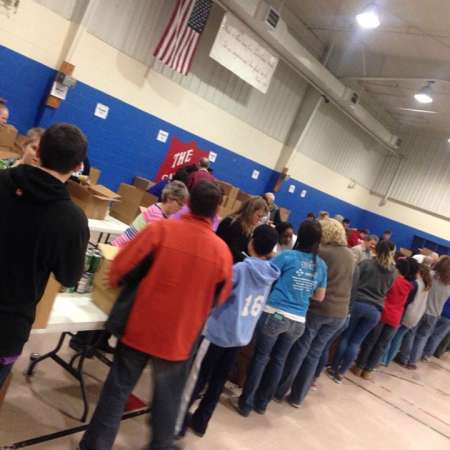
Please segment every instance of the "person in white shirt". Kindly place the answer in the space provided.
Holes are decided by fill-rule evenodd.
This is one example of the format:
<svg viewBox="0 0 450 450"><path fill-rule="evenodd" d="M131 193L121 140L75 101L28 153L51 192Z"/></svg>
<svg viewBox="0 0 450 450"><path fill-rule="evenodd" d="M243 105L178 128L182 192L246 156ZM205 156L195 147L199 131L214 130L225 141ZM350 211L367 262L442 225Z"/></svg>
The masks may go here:
<svg viewBox="0 0 450 450"><path fill-rule="evenodd" d="M286 250L292 250L297 240L297 235L295 235L293 227L290 223L282 222L276 226L279 236L279 240L277 245L275 249L275 253L278 254Z"/></svg>
<svg viewBox="0 0 450 450"><path fill-rule="evenodd" d="M378 237L375 235L369 235L364 237L362 243L351 248L356 264L357 266L361 261L372 258L375 254L375 250L376 246L379 241Z"/></svg>

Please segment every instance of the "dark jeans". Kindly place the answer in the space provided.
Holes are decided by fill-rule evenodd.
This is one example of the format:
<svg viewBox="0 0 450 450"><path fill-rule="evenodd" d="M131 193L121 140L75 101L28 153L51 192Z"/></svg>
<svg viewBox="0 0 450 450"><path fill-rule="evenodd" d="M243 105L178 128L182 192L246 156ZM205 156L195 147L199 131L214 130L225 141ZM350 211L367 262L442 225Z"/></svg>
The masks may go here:
<svg viewBox="0 0 450 450"><path fill-rule="evenodd" d="M396 360L403 364L408 364L409 362L418 327L418 325L412 329L408 330L404 336L401 345L400 350L398 353Z"/></svg>
<svg viewBox="0 0 450 450"><path fill-rule="evenodd" d="M376 368L380 362L385 351L391 340L395 334L397 329L389 325L380 322L369 334L363 342L356 363L359 368L371 371Z"/></svg>
<svg viewBox="0 0 450 450"><path fill-rule="evenodd" d="M81 450L110 450L113 446L128 397L137 383L146 365L150 362L153 368L153 396L151 417L152 425L152 440L148 448L152 450L171 450L176 448L174 444L174 434L179 405L190 365L190 361L173 362L160 359L133 349L120 343L116 350L114 361L104 386L96 410L89 426L80 444Z"/></svg>
<svg viewBox="0 0 450 450"><path fill-rule="evenodd" d="M255 333L256 342L255 351L249 370L242 394L239 400L240 408L245 412L250 412L254 407L260 410L265 410L268 404L272 399L281 377L286 359L295 341L301 337L305 328L306 324L273 314L263 313L257 325Z"/></svg>
<svg viewBox="0 0 450 450"><path fill-rule="evenodd" d="M440 344L446 336L450 331L450 319L444 317L440 317L437 322L432 333L427 342L424 352L424 356L429 357L434 355Z"/></svg>
<svg viewBox="0 0 450 450"><path fill-rule="evenodd" d="M351 366L357 355L362 342L380 320L381 312L375 305L355 301L353 305L349 325L342 335L335 355L333 361L332 368L335 373L344 374Z"/></svg>
<svg viewBox="0 0 450 450"><path fill-rule="evenodd" d="M241 347L225 348L217 346L211 343L207 353L202 363L197 382L192 395L190 404L192 405L200 396L206 388L201 401L195 412L192 414L190 423L192 427L197 433L205 434L209 422L219 401L230 372L236 360Z"/></svg>
<svg viewBox="0 0 450 450"><path fill-rule="evenodd" d="M330 357L330 349L334 342L338 339L348 326L350 320L350 316L347 316L341 328L335 332L335 333L332 337L328 342L325 347L320 358L315 374L314 379L318 379L325 368L328 364Z"/></svg>
<svg viewBox="0 0 450 450"><path fill-rule="evenodd" d="M292 387L290 397L290 401L297 403L301 403L304 399L313 381L315 373L324 349L337 330L341 329L346 319L328 317L315 314L309 313L307 317L305 331L301 338L295 343L290 352L287 360L281 380L276 393L277 398L282 399Z"/></svg>
<svg viewBox="0 0 450 450"><path fill-rule="evenodd" d="M11 372L13 365L13 364L6 365L0 364L0 390Z"/></svg>
<svg viewBox="0 0 450 450"><path fill-rule="evenodd" d="M424 351L426 345L429 338L432 333L439 318L432 316L428 314L425 314L419 323L416 333L410 356L408 363L410 364L414 364L423 357Z"/></svg>
<svg viewBox="0 0 450 450"><path fill-rule="evenodd" d="M388 344L385 351L381 361L386 367L392 362L399 352L402 345L403 340L405 336L410 330L406 327L402 325L397 330L394 336Z"/></svg>

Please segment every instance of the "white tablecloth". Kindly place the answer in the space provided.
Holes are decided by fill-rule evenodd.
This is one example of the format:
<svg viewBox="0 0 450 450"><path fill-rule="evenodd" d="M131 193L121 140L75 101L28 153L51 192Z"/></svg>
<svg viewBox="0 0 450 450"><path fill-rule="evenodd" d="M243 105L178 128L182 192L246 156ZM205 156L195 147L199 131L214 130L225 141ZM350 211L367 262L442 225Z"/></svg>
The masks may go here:
<svg viewBox="0 0 450 450"><path fill-rule="evenodd" d="M36 329L32 330L32 334L72 332L95 330L99 330L103 329L104 324L108 316L93 303L89 294L72 294L62 293L57 295L51 313L47 327L44 329Z"/></svg>
<svg viewBox="0 0 450 450"><path fill-rule="evenodd" d="M110 216L107 216L106 219L102 220L88 219L90 232L105 233L113 235L118 235L123 233L129 226L126 224Z"/></svg>

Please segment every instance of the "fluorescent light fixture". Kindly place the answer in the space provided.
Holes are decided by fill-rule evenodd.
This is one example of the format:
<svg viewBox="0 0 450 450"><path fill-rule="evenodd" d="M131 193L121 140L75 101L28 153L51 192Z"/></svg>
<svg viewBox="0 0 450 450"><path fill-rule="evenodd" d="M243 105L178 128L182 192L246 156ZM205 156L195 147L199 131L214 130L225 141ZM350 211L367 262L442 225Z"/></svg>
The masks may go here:
<svg viewBox="0 0 450 450"><path fill-rule="evenodd" d="M414 95L415 100L420 103L423 104L429 104L433 102L432 94L432 90L431 87L433 83L432 81L429 81L425 86L421 88L419 92Z"/></svg>
<svg viewBox="0 0 450 450"><path fill-rule="evenodd" d="M361 28L368 29L375 29L379 27L381 22L376 8L374 5L370 6L360 13L356 15L356 20L358 24Z"/></svg>
<svg viewBox="0 0 450 450"><path fill-rule="evenodd" d="M450 137L448 140L448 143L450 143Z"/></svg>

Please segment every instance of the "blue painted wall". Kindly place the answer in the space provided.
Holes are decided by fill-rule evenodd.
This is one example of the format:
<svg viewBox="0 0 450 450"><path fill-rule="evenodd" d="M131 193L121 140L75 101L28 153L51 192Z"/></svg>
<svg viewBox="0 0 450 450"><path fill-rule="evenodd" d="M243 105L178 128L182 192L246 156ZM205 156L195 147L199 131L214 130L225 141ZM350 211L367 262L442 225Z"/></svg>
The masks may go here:
<svg viewBox="0 0 450 450"><path fill-rule="evenodd" d="M0 97L8 98L11 111L11 122L22 132L33 126L46 126L61 121L74 123L86 133L89 141L89 155L92 165L102 170L101 183L115 190L121 182L130 182L134 176L154 177L165 156L170 144L170 138L165 144L156 140L160 128L186 142L195 140L203 150L216 152L219 156L213 166L215 175L219 178L229 182L252 194L257 194L270 190L278 176L276 172L236 153L231 149L224 148L140 110L128 104L80 82L69 92L67 100L56 110L43 106L55 74L54 70L10 50L0 46ZM448 247L450 242L362 209L322 192L291 178L277 195L277 203L292 210L291 221L296 227L309 211L327 210L333 215L339 213L351 219L355 226L368 228L376 234L381 234L384 229L392 229L398 246L409 247L415 234ZM103 103L111 108L106 121L94 116L96 103ZM261 173L256 181L250 177L254 169ZM296 188L294 194L288 193L288 188L292 183ZM306 198L299 197L301 190L306 190Z"/></svg>

